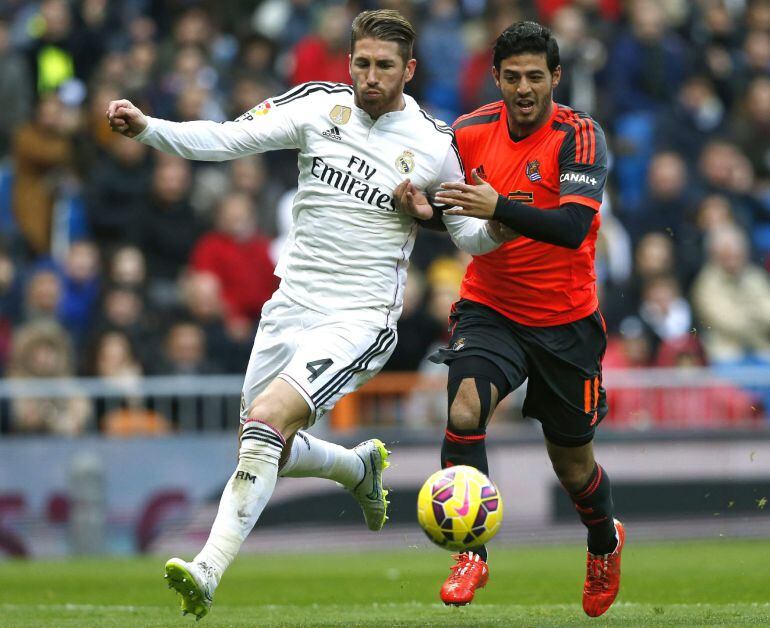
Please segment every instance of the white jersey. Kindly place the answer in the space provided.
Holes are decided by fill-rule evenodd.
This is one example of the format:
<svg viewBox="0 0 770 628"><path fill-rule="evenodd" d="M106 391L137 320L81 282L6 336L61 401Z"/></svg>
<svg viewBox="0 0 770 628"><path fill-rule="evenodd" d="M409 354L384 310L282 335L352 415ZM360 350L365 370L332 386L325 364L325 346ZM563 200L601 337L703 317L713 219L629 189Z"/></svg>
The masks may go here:
<svg viewBox="0 0 770 628"><path fill-rule="evenodd" d="M443 181L463 181L462 167L455 147L452 129L426 114L410 96L404 94L405 108L373 119L355 104L351 85L311 81L281 95L267 100L232 122L218 123L206 121L176 123L150 118L148 127L136 139L157 149L192 159L218 161L276 149L298 149L299 181L293 207L294 223L276 269L283 292L296 302L317 311L364 310L384 316L385 324L394 325L401 312L407 268L417 229L415 219L395 209L392 194L395 187L407 177L431 198ZM473 254L484 254L498 246L486 231L484 220L457 216L444 216L444 223L457 246Z"/></svg>

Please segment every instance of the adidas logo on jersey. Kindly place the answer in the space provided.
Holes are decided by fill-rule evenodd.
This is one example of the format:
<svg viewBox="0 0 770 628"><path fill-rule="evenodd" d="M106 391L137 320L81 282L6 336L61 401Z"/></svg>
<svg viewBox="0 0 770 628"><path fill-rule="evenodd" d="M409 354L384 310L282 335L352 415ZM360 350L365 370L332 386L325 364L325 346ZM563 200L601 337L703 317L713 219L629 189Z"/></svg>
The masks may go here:
<svg viewBox="0 0 770 628"><path fill-rule="evenodd" d="M321 135L337 141L341 141L341 137L339 129L337 126L334 126L321 133L323 134Z"/></svg>

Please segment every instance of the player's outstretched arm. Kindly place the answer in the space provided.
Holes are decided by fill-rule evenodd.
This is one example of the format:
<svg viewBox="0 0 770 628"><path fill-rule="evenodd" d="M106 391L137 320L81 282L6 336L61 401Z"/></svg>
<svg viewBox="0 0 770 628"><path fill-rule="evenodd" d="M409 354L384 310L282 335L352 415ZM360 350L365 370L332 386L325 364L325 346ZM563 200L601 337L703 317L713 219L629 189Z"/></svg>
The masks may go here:
<svg viewBox="0 0 770 628"><path fill-rule="evenodd" d="M595 213L590 207L577 203L568 203L556 209L544 210L537 207L508 199L498 194L494 188L481 179L475 169L471 172L475 185L456 182L448 182L441 185L442 191L436 195L436 200L456 206L443 212L448 215L494 219L513 232L535 240L573 249L578 249L589 232Z"/></svg>
<svg viewBox="0 0 770 628"><path fill-rule="evenodd" d="M128 100L117 100L109 103L107 111L108 122L113 130L161 151L188 159L207 161L222 161L276 149L299 147L299 141L295 126L289 117L273 111L270 117L264 116L256 123L253 116L243 116L236 121L220 123L206 120L175 122L147 116Z"/></svg>
<svg viewBox="0 0 770 628"><path fill-rule="evenodd" d="M134 138L147 128L148 125L146 117L139 108L134 105L128 100L123 99L111 101L108 105L106 114L112 130L130 138Z"/></svg>
<svg viewBox="0 0 770 628"><path fill-rule="evenodd" d="M471 173L474 184L468 184L461 182L446 182L441 184L441 190L435 197L436 201L453 207L444 211L446 214L467 216L488 219L493 218L499 196L496 190L479 176L474 168Z"/></svg>

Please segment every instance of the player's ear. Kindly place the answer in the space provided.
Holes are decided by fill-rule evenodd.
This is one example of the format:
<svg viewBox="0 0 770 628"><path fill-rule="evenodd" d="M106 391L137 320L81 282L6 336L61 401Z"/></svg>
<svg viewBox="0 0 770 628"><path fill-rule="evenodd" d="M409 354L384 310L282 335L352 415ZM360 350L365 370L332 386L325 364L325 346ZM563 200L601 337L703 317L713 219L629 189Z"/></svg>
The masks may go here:
<svg viewBox="0 0 770 628"><path fill-rule="evenodd" d="M406 64L405 71L405 82L411 81L414 75L417 63L417 59L411 58L413 59L408 60Z"/></svg>
<svg viewBox="0 0 770 628"><path fill-rule="evenodd" d="M556 88L560 82L562 72L562 68L559 64L554 70L552 74L552 88Z"/></svg>
<svg viewBox="0 0 770 628"><path fill-rule="evenodd" d="M498 70L496 67L492 66L492 71L493 77L495 81L496 86L499 88L501 87L500 82L500 75Z"/></svg>

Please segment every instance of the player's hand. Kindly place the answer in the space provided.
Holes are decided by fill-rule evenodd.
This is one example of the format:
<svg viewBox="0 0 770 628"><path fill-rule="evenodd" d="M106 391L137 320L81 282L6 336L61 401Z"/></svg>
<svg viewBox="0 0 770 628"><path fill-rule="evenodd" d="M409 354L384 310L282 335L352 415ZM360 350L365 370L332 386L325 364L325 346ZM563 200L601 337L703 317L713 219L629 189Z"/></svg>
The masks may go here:
<svg viewBox="0 0 770 628"><path fill-rule="evenodd" d="M474 185L458 182L446 182L441 184L441 190L435 197L436 202L454 207L444 210L445 214L469 216L488 219L493 217L499 196L496 190L479 176L477 170L473 169L471 174Z"/></svg>
<svg viewBox="0 0 770 628"><path fill-rule="evenodd" d="M120 133L126 137L133 138L144 130L148 124L146 117L139 108L134 105L128 100L123 99L110 102L106 113L112 131Z"/></svg>
<svg viewBox="0 0 770 628"><path fill-rule="evenodd" d="M406 179L395 188L393 193L394 203L396 209L417 219L424 220L429 220L433 215L433 209L424 193L419 190L409 179Z"/></svg>
<svg viewBox="0 0 770 628"><path fill-rule="evenodd" d="M497 242L502 243L512 241L522 236L520 234L509 227L496 220L488 220L485 227L491 238Z"/></svg>

